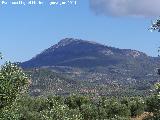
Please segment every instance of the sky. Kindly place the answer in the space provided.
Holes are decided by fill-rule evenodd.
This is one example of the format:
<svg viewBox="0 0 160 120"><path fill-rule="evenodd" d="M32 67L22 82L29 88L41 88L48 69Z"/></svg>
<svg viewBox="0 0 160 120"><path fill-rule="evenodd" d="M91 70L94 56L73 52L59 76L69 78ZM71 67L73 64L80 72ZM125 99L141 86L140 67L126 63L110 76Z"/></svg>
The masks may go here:
<svg viewBox="0 0 160 120"><path fill-rule="evenodd" d="M119 48L128 49L133 49L141 51L145 53L150 56L158 56L157 50L160 45L160 33L156 32L151 33L148 29L151 25L151 21L157 18L160 14L160 7L159 9L160 1L158 0L76 0L78 4L70 4L59 6L61 5L50 6L48 3L52 1L56 1L60 2L62 0L44 0L45 5L12 5L8 4L4 5L0 4L0 50L4 57L3 61L22 62L30 59L39 53L46 49L55 44L59 41L64 38L75 38L93 41L107 45ZM19 1L17 0L5 0L9 3L13 1ZM3 0L0 0L1 4ZM22 0L26 2L28 0Z"/></svg>

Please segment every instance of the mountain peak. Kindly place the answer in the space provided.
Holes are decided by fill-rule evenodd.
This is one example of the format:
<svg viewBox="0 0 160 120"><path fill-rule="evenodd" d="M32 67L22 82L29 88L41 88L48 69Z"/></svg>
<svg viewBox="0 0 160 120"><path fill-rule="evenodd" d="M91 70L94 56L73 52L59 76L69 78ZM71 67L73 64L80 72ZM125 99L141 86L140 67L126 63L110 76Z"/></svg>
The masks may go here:
<svg viewBox="0 0 160 120"><path fill-rule="evenodd" d="M58 42L58 45L63 46L67 45L73 42L81 41L83 40L71 38L66 38L61 40Z"/></svg>
<svg viewBox="0 0 160 120"><path fill-rule="evenodd" d="M74 42L80 40L80 39L69 38L65 38L61 40L60 39L59 43L64 42Z"/></svg>
<svg viewBox="0 0 160 120"><path fill-rule="evenodd" d="M92 41L91 41L79 39L70 38L66 38L61 40L58 42L58 45L64 46L74 42L79 43L85 43L96 44L100 44Z"/></svg>
<svg viewBox="0 0 160 120"><path fill-rule="evenodd" d="M58 43L43 51L42 53L51 52L49 51L54 51L59 48L72 44L72 43L76 44L85 43L92 44L96 45L94 44L98 45L102 45L101 44L91 41L84 40L80 39L70 38L65 38L61 40L58 42Z"/></svg>

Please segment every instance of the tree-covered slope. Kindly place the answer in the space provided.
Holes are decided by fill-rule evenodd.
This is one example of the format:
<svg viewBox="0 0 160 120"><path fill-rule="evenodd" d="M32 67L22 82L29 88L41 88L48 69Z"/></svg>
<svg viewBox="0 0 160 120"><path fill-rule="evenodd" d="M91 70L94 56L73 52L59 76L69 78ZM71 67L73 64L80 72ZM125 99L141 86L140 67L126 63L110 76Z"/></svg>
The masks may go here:
<svg viewBox="0 0 160 120"><path fill-rule="evenodd" d="M145 53L139 51L127 49L120 49L112 47L89 41L81 40L80 39L66 38L35 56L35 57L28 61L19 64L25 69L30 69L34 86L31 87L40 92L39 88L41 88L41 91L50 92L51 90L52 94L56 89L56 93L64 94L73 92L86 93L93 93L103 95L108 95L113 94L115 95L124 93L130 95L134 93L144 95L149 94L149 90L152 89L153 84L158 81L157 68L159 62L159 58L147 56ZM69 81L74 81L74 85L67 82ZM36 69L39 69L37 74Z"/></svg>

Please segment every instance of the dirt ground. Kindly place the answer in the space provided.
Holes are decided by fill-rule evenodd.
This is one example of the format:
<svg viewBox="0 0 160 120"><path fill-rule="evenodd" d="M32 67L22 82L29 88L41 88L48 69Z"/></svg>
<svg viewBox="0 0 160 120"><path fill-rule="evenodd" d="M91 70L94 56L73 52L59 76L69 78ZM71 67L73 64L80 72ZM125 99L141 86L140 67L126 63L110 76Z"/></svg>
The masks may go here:
<svg viewBox="0 0 160 120"><path fill-rule="evenodd" d="M147 112L145 112L140 116L135 118L131 118L131 120L142 120L148 116L152 116L152 114Z"/></svg>

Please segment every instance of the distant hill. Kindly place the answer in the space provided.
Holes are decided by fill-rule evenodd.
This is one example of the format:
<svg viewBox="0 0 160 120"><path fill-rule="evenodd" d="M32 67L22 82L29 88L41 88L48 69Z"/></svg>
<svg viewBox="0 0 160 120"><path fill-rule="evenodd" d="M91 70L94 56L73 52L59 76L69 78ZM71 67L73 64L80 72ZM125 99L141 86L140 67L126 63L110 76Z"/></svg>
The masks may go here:
<svg viewBox="0 0 160 120"><path fill-rule="evenodd" d="M121 94L121 91L125 92L132 91L137 91L137 93L144 93L148 94L149 90L152 89L153 84L158 81L158 77L156 71L159 64L159 58L147 56L145 53L136 50L126 49L120 49L104 45L94 42L71 38L67 38L62 40L56 44L45 50L30 60L27 61L20 64L24 69L35 69L33 68L41 69L45 69L49 70L54 73L63 75L65 79L66 78L72 80L80 81L82 86L85 88L78 86L80 91L87 91L83 88L89 89L93 92L95 89L95 93L102 94L106 95L107 94L106 90L108 90L108 85L112 89L115 94Z"/></svg>

